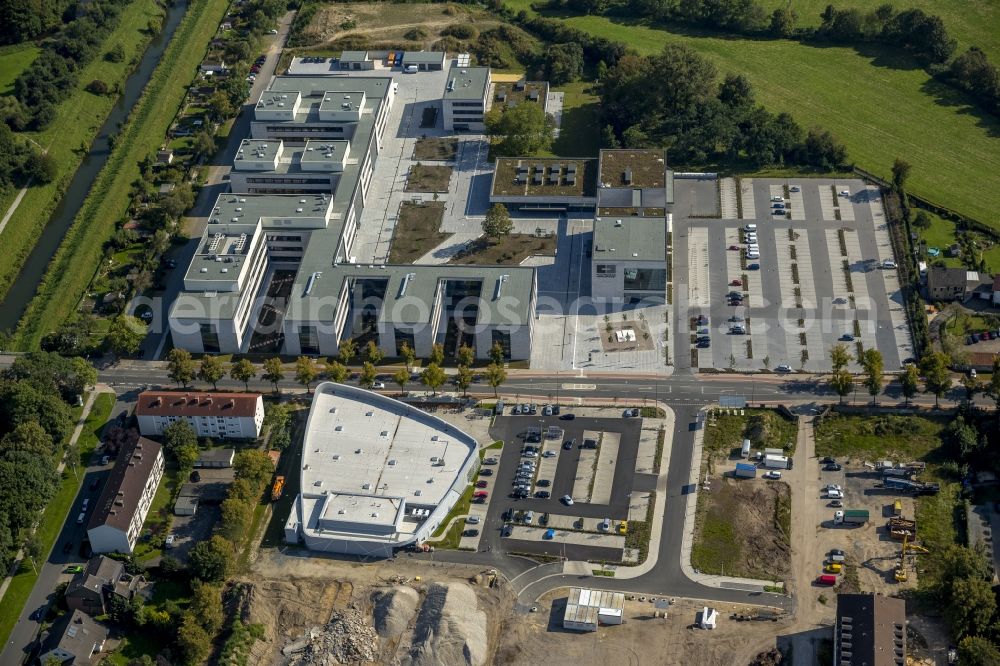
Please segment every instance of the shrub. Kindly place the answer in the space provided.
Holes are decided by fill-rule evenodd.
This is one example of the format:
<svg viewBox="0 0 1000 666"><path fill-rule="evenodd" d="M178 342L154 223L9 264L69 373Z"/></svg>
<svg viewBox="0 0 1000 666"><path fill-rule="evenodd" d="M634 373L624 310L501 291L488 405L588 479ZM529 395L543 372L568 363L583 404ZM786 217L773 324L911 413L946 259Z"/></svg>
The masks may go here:
<svg viewBox="0 0 1000 666"><path fill-rule="evenodd" d="M86 86L86 90L96 95L105 95L110 91L107 83L99 79L94 79Z"/></svg>
<svg viewBox="0 0 1000 666"><path fill-rule="evenodd" d="M466 40L476 38L479 34L477 29L472 26L464 24L454 24L447 27L439 33L443 36L452 36L457 38Z"/></svg>
<svg viewBox="0 0 1000 666"><path fill-rule="evenodd" d="M404 36L407 40L416 41L426 40L429 35L427 31L422 28L414 28L406 32Z"/></svg>

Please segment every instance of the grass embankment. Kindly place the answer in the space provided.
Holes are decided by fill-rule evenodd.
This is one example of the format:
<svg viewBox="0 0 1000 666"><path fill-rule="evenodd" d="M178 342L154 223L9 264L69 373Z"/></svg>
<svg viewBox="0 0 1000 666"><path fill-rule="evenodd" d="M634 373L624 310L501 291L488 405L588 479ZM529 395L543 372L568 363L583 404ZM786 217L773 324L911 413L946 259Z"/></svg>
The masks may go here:
<svg viewBox="0 0 1000 666"><path fill-rule="evenodd" d="M228 5L227 0L193 0L127 123L119 133L113 153L95 182L77 217L50 265L36 295L18 326L15 345L19 349L34 349L42 335L55 328L71 314L79 302L99 264L104 242L114 234L116 222L125 214L130 201L131 185L140 175L139 163L159 147L193 79Z"/></svg>
<svg viewBox="0 0 1000 666"><path fill-rule="evenodd" d="M567 25L620 42L645 54L660 52L666 43L684 43L713 61L722 73L739 72L750 78L760 102L773 112L788 112L804 127L823 126L845 142L852 160L860 167L888 178L893 159L899 155L913 165L907 190L987 223L995 222L994 212L1000 205L1000 123L976 110L962 95L931 78L913 59L895 50L868 44L862 54L850 47L812 46L785 40L754 40L728 36L676 34L660 27L597 16L578 16L565 19ZM506 3L513 8L531 11L526 0ZM906 113L892 113L890 109L906 109ZM981 33L991 34L985 24Z"/></svg>
<svg viewBox="0 0 1000 666"><path fill-rule="evenodd" d="M7 46L0 49L0 95L5 95L12 92L14 82L18 77L36 58L40 52L40 47L30 43Z"/></svg>
<svg viewBox="0 0 1000 666"><path fill-rule="evenodd" d="M111 90L122 84L138 62L152 36L147 31L148 24L163 17L163 11L154 0L134 0L123 8L121 21L99 50L99 54L79 74L77 88L57 109L57 116L50 126L42 132L27 132L20 134L46 148L57 166L57 175L51 183L30 187L2 233L4 250L0 255L0 298L6 293L49 220L98 131L117 100L117 96L92 94L84 89L95 78L106 82ZM107 62L102 55L116 45L122 45L125 56L121 63ZM0 219L5 214L16 193L12 193L1 202ZM3 87L9 69L4 64L0 84L0 94L7 92Z"/></svg>
<svg viewBox="0 0 1000 666"><path fill-rule="evenodd" d="M63 527L84 477L82 473L76 474L68 466L63 473L60 487L43 512L36 533L42 545L42 552L49 553L55 545L55 541ZM22 611L35 583L37 576L29 561L23 561L17 574L13 577L0 605L0 641L5 642ZM80 465L86 465L100 441L100 431L109 418L115 402L115 394L101 393L95 399L78 440Z"/></svg>
<svg viewBox="0 0 1000 666"><path fill-rule="evenodd" d="M436 539L440 538L451 520L457 516L467 515L471 506L472 495L475 489L473 485L469 485L460 498L446 517L432 535L432 539ZM464 527L464 521L458 521L449 532L449 535L444 542L440 544L442 547L457 547L457 539L452 546L447 545L450 540L455 527L458 527L459 536Z"/></svg>

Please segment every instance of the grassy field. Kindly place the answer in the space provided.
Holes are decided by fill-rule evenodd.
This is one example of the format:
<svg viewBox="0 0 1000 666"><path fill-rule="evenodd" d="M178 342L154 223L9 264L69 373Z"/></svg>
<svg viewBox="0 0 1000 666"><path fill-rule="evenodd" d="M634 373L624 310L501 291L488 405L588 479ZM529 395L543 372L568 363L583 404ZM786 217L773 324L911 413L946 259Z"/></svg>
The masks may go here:
<svg viewBox="0 0 1000 666"><path fill-rule="evenodd" d="M60 487L43 512L37 531L38 536L43 546L42 550L47 553L53 548L79 490L83 475L78 477L68 469L64 471ZM29 562L23 562L19 571L12 579L0 605L0 641L5 642L22 611L35 583L37 576ZM115 395L101 392L95 399L78 441L80 460L89 460L99 441L100 431L109 418L115 402Z"/></svg>
<svg viewBox="0 0 1000 666"><path fill-rule="evenodd" d="M35 59L41 50L33 44L20 44L0 48L0 95L6 95L12 91L14 82L17 78Z"/></svg>
<svg viewBox="0 0 1000 666"><path fill-rule="evenodd" d="M575 82L553 89L564 94L564 100L560 134L553 144L551 152L553 156L564 157L590 157L597 156L600 146L599 97L591 91L591 83Z"/></svg>
<svg viewBox="0 0 1000 666"><path fill-rule="evenodd" d="M172 521L171 500L180 480L179 471L175 463L171 462L165 468L163 476L149 509L140 538L135 547L134 552L135 558L141 562L162 556L164 550L159 545L165 537ZM155 539L155 547L150 540L150 536L163 538Z"/></svg>
<svg viewBox="0 0 1000 666"><path fill-rule="evenodd" d="M390 263L411 263L445 241L451 234L440 232L439 230L444 210L444 202L432 202L417 204L410 202L402 202L391 242L389 258Z"/></svg>
<svg viewBox="0 0 1000 666"><path fill-rule="evenodd" d="M872 417L848 416L834 414L825 418L815 429L816 445L816 454L820 456L845 456L870 459L893 459L901 461L923 460L929 462L928 456L941 445L941 433L945 425L943 420L913 416L909 417L891 416Z"/></svg>
<svg viewBox="0 0 1000 666"><path fill-rule="evenodd" d="M950 35L959 41L959 53L974 44L986 52L994 63L1000 62L1000 3L983 0L905 0L893 3L898 10L918 8L941 17ZM788 6L797 12L799 27L814 27L820 24L820 14L830 2L826 0L759 0L769 13L776 8ZM864 12L873 10L879 4L866 0L842 0L833 4L839 9L857 8Z"/></svg>
<svg viewBox="0 0 1000 666"><path fill-rule="evenodd" d="M894 157L901 156L913 165L908 190L988 223L995 219L993 213L1000 204L1000 122L978 112L953 90L936 82L907 55L870 45L862 52L853 48L809 46L786 40L750 40L691 33L681 34L639 23L596 16L567 17L567 25L624 43L644 54L659 52L667 42L686 44L714 62L722 73L742 72L752 81L759 100L772 112L789 111L803 127L821 125L843 140L857 166L887 177ZM528 3L521 0L507 4L518 9L526 9Z"/></svg>
<svg viewBox="0 0 1000 666"><path fill-rule="evenodd" d="M99 262L103 244L114 232L116 223L126 211L130 200L131 184L139 175L139 163L157 149L178 109L228 5L227 0L197 0L191 4L129 120L118 136L114 151L95 183L51 264L33 300L19 325L16 336L17 348L34 349L42 335L54 329L73 312L87 287Z"/></svg>
<svg viewBox="0 0 1000 666"><path fill-rule="evenodd" d="M99 79L113 86L124 81L134 68L151 37L145 30L150 21L162 17L163 11L154 0L135 0L124 7L120 23L105 43L102 53L112 45L121 44L126 58L120 63L112 63L99 56L81 70L77 89L58 107L56 120L43 132L26 132L24 136L47 148L58 166L58 175L51 183L29 189L3 231L3 251L0 255L0 299L5 294L57 205L97 132L115 103L116 97L95 95L83 89L91 80ZM13 194L4 201L2 216L14 198Z"/></svg>
<svg viewBox="0 0 1000 666"><path fill-rule="evenodd" d="M448 166L418 164L411 167L404 190L408 192L436 192L443 193L448 191L453 168Z"/></svg>
<svg viewBox="0 0 1000 666"><path fill-rule="evenodd" d="M750 438L754 448L785 448L791 454L794 450L797 437L797 425L773 411L759 410L746 410L744 415L717 413L710 421L705 434L704 447L706 451L713 455L729 456L742 446L743 439Z"/></svg>

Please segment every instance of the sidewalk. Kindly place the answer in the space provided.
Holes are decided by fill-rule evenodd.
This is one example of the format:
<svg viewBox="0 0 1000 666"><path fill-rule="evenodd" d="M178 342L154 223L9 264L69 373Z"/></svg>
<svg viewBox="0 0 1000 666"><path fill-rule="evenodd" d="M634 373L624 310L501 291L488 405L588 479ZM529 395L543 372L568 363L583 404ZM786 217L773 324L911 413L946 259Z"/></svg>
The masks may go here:
<svg viewBox="0 0 1000 666"><path fill-rule="evenodd" d="M720 588L732 588L762 592L765 586L775 586L775 582L754 579L708 574L696 571L691 565L691 554L693 543L697 505L698 489L700 481L703 442L704 438L704 420L695 432L689 483L696 490L685 496L686 507L680 561L682 571L690 580L703 585ZM702 413L706 412L711 406L702 409ZM781 587L780 581L776 586Z"/></svg>
<svg viewBox="0 0 1000 666"><path fill-rule="evenodd" d="M99 384L94 390L89 393L87 400L83 406L81 413L70 439L65 448L71 449L79 437L98 393L109 392L108 387ZM4 597L13 577L18 571L24 558L24 551L19 549L11 566L0 585L0 601ZM65 467L65 455L56 469L60 477ZM49 557L49 552L45 552L45 559Z"/></svg>

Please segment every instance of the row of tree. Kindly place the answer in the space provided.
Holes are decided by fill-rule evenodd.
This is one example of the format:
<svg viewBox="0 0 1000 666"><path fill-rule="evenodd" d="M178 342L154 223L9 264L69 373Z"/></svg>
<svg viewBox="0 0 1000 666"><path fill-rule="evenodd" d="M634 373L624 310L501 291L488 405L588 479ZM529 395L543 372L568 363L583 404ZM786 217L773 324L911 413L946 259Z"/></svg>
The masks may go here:
<svg viewBox="0 0 1000 666"><path fill-rule="evenodd" d="M0 33L0 44L15 44L34 39L55 30L66 20L71 18L73 3L68 0L0 0L0 24L4 28Z"/></svg>
<svg viewBox="0 0 1000 666"><path fill-rule="evenodd" d="M0 123L0 191L24 186L31 182L43 184L49 182L54 178L56 166L52 158L35 145L23 138L16 135L7 125Z"/></svg>
<svg viewBox="0 0 1000 666"><path fill-rule="evenodd" d="M715 65L685 45L668 44L660 54L643 57L627 55L604 73L597 87L602 100L601 111L605 127L602 141L606 147L635 147L667 146L675 162L700 163L720 158L744 160L755 166L790 164L808 164L826 169L841 168L848 164L847 152L843 144L827 131L815 127L805 133L789 114L772 114L756 103L753 87L743 75L728 75L720 85Z"/></svg>
<svg viewBox="0 0 1000 666"><path fill-rule="evenodd" d="M59 476L56 470L60 459L65 453L68 464L76 465L78 454L72 450L64 450L64 444L72 429L72 416L68 401L76 398L85 388L96 381L96 370L82 359L65 359L54 354L36 352L16 359L12 366L0 374L0 570L7 570L20 546L27 541L29 556L34 558L42 554L41 544L29 535L32 525L58 488Z"/></svg>
<svg viewBox="0 0 1000 666"><path fill-rule="evenodd" d="M266 359L259 370L250 360L245 358L228 365L218 356L206 355L196 362L188 351L174 348L168 355L167 372L170 380L185 388L196 379L209 383L215 390L219 381L228 375L233 380L242 381L249 390L249 382L259 376L274 386L275 392L286 377L286 367L279 357ZM313 383L324 377L336 383L345 383L352 374L348 367L359 355L357 343L351 338L341 342L337 357L320 362L306 356L297 357L294 368L294 380L310 391ZM445 355L443 345L434 343L427 363L419 375L420 382L435 393L449 380L443 366ZM378 379L378 365L384 361L384 354L374 341L369 341L363 351L361 368L358 374L359 385L372 387ZM476 377L471 369L476 354L471 347L463 346L457 351L458 372L454 378L456 386L465 393ZM484 369L484 377L494 391L506 381L507 375L504 366L504 349L497 343L490 351L491 363ZM392 381L402 389L414 379L413 370L417 353L405 342L399 351L405 366L392 374Z"/></svg>

